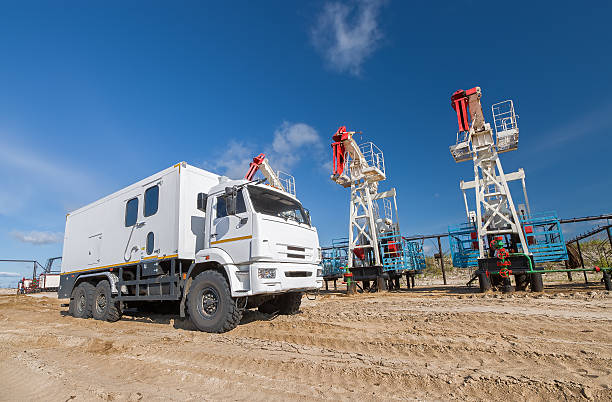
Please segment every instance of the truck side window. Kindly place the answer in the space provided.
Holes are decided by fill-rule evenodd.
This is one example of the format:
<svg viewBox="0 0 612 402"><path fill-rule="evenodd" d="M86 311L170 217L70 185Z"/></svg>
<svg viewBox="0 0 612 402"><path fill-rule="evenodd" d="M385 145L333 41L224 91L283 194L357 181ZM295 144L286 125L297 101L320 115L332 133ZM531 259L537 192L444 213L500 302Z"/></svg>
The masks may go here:
<svg viewBox="0 0 612 402"><path fill-rule="evenodd" d="M137 221L138 211L138 198L135 198L128 200L126 204L125 221L125 226L128 227L135 225Z"/></svg>
<svg viewBox="0 0 612 402"><path fill-rule="evenodd" d="M219 196L218 198L217 196L216 213L216 218L221 218L227 216L226 204L225 200L223 196Z"/></svg>
<svg viewBox="0 0 612 402"><path fill-rule="evenodd" d="M198 193L197 198L197 209L203 212L207 212L206 211L207 193Z"/></svg>
<svg viewBox="0 0 612 402"><path fill-rule="evenodd" d="M222 195L217 197L216 218L219 218L227 216L226 202ZM237 197L236 204L236 213L242 213L246 212L246 206L242 190L240 190Z"/></svg>
<svg viewBox="0 0 612 402"><path fill-rule="evenodd" d="M153 232L149 232L147 235L146 242L146 251L149 255L153 253L154 247L154 234Z"/></svg>
<svg viewBox="0 0 612 402"><path fill-rule="evenodd" d="M146 217L154 215L158 211L159 189L159 185L154 186L149 188L145 191L144 202L144 216Z"/></svg>

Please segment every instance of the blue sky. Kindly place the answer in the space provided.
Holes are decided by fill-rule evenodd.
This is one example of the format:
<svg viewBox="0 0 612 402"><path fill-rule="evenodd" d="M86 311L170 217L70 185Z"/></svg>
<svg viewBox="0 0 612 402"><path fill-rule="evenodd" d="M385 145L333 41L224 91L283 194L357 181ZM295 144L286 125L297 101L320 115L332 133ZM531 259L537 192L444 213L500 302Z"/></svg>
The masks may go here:
<svg viewBox="0 0 612 402"><path fill-rule="evenodd" d="M501 156L506 172L524 167L533 211L554 210L564 217L605 213L611 211L612 179L609 158L612 147L612 35L610 29L611 2L515 2L509 7L483 1L421 3L365 1L179 2L6 2L0 5L0 235L0 258L32 258L41 261L60 254L66 213L180 161L230 175L244 174L251 156L268 151L271 162L296 176L298 196L311 211L323 244L348 232L348 191L330 181L331 159L330 138L340 124L361 132L384 151L389 179L380 188L397 187L402 231L406 234L444 232L448 224L460 222L465 215L458 180L474 175L471 164L455 164L448 151L458 129L449 96L457 89L481 85L486 116L490 120L490 104L510 98L515 101L521 133L519 150ZM3 264L0 272L29 273L29 266ZM0 281L16 281L6 275Z"/></svg>

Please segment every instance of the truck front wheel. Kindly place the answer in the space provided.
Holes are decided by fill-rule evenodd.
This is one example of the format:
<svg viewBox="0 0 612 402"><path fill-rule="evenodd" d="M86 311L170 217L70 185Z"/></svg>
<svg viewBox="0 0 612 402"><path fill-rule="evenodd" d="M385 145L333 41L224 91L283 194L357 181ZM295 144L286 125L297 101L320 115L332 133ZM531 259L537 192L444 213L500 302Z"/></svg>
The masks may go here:
<svg viewBox="0 0 612 402"><path fill-rule="evenodd" d="M110 284L107 280L102 280L96 285L93 297L92 314L94 319L112 322L118 321L121 317L120 303L112 299L112 294Z"/></svg>
<svg viewBox="0 0 612 402"><path fill-rule="evenodd" d="M242 317L242 310L238 308L231 294L228 284L224 276L220 273L216 271L204 271L197 276L193 281L189 289L186 302L187 310L191 320L198 330L207 332L218 333L226 332L236 328Z"/></svg>
<svg viewBox="0 0 612 402"><path fill-rule="evenodd" d="M87 318L91 317L92 312L93 294L95 289L93 285L87 282L83 282L73 289L69 305L69 314L74 317L79 318Z"/></svg>

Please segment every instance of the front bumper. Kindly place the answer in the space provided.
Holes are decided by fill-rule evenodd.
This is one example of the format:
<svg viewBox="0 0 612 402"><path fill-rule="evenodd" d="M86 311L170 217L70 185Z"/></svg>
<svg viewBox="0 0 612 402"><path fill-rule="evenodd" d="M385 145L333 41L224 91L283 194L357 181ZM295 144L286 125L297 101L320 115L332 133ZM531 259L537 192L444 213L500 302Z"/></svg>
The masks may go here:
<svg viewBox="0 0 612 402"><path fill-rule="evenodd" d="M251 290L250 294L255 295L259 294L282 293L294 291L304 291L320 289L323 283L323 277L317 277L317 272L321 267L315 264L274 263L258 262L250 265L249 274L250 278ZM270 269L276 269L276 274L275 278L258 278L258 272L259 268Z"/></svg>

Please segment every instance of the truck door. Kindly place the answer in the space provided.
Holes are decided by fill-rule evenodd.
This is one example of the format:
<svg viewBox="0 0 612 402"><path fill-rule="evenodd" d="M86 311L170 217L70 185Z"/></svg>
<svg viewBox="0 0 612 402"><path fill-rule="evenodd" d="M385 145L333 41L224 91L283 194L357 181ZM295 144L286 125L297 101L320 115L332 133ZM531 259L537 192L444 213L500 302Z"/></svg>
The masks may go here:
<svg viewBox="0 0 612 402"><path fill-rule="evenodd" d="M252 236L252 219L250 210L247 208L243 194L243 188L238 193L236 205L236 215L228 215L227 212L225 199L223 195L217 196L213 202L213 211L210 235L210 247L220 248L227 252L232 258L235 264L245 263L250 260L250 244Z"/></svg>

